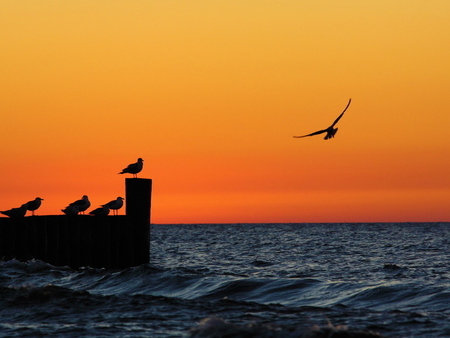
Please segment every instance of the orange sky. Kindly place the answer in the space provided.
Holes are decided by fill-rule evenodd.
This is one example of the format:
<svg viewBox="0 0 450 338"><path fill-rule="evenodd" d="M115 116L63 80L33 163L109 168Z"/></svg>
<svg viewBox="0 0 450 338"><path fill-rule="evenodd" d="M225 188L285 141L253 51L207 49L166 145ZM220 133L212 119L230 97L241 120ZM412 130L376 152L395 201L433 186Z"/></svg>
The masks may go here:
<svg viewBox="0 0 450 338"><path fill-rule="evenodd" d="M116 173L141 156L145 162L140 177L153 179L152 223L450 221L450 94L450 2L446 0L359 1L245 0L238 1L182 0L87 1L32 0L23 2L0 1L0 79L1 125L0 210L10 209L36 197L45 198L39 214L61 214L60 209L86 193L95 206L124 195L124 176ZM352 104L339 123L336 138L325 142L322 135L296 140L291 136L306 134L329 126L352 97Z"/></svg>

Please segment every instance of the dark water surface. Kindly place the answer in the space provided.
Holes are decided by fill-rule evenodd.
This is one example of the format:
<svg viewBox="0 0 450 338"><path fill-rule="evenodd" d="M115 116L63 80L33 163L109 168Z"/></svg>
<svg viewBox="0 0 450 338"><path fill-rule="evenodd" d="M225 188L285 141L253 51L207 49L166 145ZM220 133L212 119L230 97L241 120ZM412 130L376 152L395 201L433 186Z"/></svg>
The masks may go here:
<svg viewBox="0 0 450 338"><path fill-rule="evenodd" d="M369 224L258 224L152 225L151 246L151 264L118 271L86 268L75 270L65 267L56 267L40 261L20 262L13 260L0 262L0 337L226 337L301 337L315 325L324 328L331 323L338 332L345 325L350 330L374 331L389 337L450 337L450 276L448 264L450 258L449 223L373 223Z"/></svg>

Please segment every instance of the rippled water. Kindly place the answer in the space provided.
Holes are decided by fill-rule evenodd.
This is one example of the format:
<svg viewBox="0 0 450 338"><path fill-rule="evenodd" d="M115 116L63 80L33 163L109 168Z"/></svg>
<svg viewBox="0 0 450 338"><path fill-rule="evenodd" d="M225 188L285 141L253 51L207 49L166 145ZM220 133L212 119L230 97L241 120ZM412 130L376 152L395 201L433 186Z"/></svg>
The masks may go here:
<svg viewBox="0 0 450 338"><path fill-rule="evenodd" d="M86 268L75 270L65 267L55 267L41 261L19 262L15 260L0 262L0 335L10 337L226 337L245 337L300 337L316 325L323 329L330 329L330 322L338 332L343 324L351 331L377 332L388 337L450 337L450 276L448 266L450 256L449 239L450 223L374 223L370 224L259 224L151 225L151 264L118 271Z"/></svg>

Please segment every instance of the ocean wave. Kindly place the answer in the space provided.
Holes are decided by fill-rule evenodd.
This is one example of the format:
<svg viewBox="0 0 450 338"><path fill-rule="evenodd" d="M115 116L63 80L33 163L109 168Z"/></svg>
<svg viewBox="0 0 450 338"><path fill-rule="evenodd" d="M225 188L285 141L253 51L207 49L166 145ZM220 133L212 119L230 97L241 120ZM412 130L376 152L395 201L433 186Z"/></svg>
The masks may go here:
<svg viewBox="0 0 450 338"><path fill-rule="evenodd" d="M215 316L211 316L201 321L197 328L190 329L190 338L226 338L230 337L243 338L247 337L270 338L380 338L385 337L378 333L371 331L351 330L341 325L335 326L330 323L326 326L314 326L308 329L294 325L261 324L257 323L249 323L242 325L231 323Z"/></svg>
<svg viewBox="0 0 450 338"><path fill-rule="evenodd" d="M337 224L301 225L250 225L152 226L152 263L120 270L95 269L88 267L73 269L51 265L38 260L22 262L16 260L0 261L0 336L23 337L50 336L55 337L78 336L184 337L192 328L191 335L215 337L206 327L222 327L228 332L236 332L287 337L291 334L305 334L317 325L316 333L341 334L379 332L390 337L444 337L450 335L448 322L450 295L450 276L447 265L450 254L447 237L448 225ZM198 324L203 318L210 318L208 326ZM328 320L335 325L331 331ZM350 328L344 333L343 326Z"/></svg>

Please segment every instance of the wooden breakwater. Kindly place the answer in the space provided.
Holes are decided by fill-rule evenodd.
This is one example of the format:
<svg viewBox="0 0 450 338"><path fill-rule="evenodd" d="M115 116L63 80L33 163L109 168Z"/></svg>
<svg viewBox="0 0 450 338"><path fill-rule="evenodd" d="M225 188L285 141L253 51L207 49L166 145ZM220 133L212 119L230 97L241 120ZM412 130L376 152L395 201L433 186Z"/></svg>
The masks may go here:
<svg viewBox="0 0 450 338"><path fill-rule="evenodd" d="M94 216L82 215L70 216L62 215L40 216L32 216L17 218L0 218L0 258L4 260L15 259L22 260L39 259L56 266L68 266L72 268L89 267L113 269L120 269L150 263L150 220L152 180L148 179L128 178L125 181L126 193L125 197L126 207L124 216Z"/></svg>

